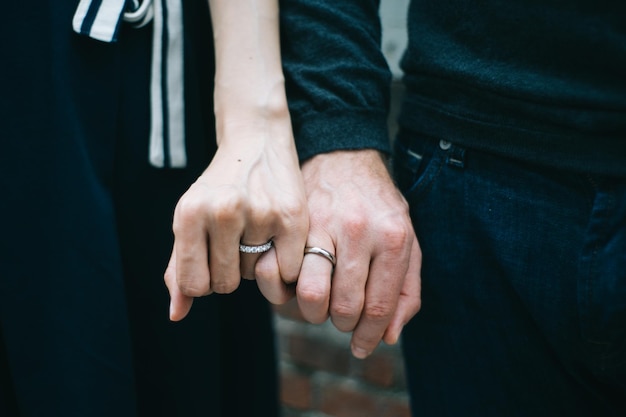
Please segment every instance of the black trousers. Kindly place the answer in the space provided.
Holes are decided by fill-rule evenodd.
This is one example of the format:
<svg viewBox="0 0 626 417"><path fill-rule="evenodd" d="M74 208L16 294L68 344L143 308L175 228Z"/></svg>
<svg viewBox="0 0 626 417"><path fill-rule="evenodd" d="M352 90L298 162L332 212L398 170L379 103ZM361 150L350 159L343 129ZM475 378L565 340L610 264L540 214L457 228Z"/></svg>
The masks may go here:
<svg viewBox="0 0 626 417"><path fill-rule="evenodd" d="M269 307L259 294L253 282L245 282L233 295L197 299L189 317L177 324L168 320L168 295L162 278L172 245L171 219L176 201L210 161L215 148L211 101L213 72L210 19L205 1L185 1L186 61L186 105L188 168L162 171L148 164L149 90L151 26L141 29L122 28L118 44L105 44L73 34L71 20L77 1L14 2L3 9L8 22L0 30L4 61L0 69L0 177L0 214L5 224L0 242L0 416L269 416L278 414L274 344Z"/></svg>

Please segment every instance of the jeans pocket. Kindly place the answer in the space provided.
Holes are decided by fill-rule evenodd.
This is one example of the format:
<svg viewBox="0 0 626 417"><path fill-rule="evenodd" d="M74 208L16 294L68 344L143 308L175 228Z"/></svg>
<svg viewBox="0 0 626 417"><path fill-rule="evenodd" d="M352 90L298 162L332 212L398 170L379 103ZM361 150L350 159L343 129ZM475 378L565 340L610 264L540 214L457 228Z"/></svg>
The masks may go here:
<svg viewBox="0 0 626 417"><path fill-rule="evenodd" d="M443 151L435 140L422 138L414 134L404 131L400 131L395 141L392 161L393 173L398 187L403 194L415 198L422 196L430 187L436 177L441 170L444 160Z"/></svg>

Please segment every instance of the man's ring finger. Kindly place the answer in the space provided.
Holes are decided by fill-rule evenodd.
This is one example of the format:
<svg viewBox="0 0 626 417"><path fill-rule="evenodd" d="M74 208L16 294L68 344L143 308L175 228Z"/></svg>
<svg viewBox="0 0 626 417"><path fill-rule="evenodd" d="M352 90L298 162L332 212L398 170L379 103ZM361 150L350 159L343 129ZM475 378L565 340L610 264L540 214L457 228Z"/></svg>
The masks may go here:
<svg viewBox="0 0 626 417"><path fill-rule="evenodd" d="M336 259L335 255L324 249L319 247L305 247L304 252L305 256L307 254L316 254L324 257L325 258L330 261L333 266L333 269L336 265Z"/></svg>

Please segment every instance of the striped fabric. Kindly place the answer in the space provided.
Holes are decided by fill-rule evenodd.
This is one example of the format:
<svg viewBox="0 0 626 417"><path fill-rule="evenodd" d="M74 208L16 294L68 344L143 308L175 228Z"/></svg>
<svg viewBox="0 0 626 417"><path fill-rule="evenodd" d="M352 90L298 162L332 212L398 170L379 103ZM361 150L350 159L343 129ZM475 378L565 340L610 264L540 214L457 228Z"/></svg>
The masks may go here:
<svg viewBox="0 0 626 417"><path fill-rule="evenodd" d="M149 158L151 164L156 167L183 168L187 162L185 146L184 115L183 33L182 0L81 0L74 15L73 28L76 32L104 42L117 42L120 25L126 21L134 27L141 27L153 20L154 27L153 34L151 80L151 124Z"/></svg>

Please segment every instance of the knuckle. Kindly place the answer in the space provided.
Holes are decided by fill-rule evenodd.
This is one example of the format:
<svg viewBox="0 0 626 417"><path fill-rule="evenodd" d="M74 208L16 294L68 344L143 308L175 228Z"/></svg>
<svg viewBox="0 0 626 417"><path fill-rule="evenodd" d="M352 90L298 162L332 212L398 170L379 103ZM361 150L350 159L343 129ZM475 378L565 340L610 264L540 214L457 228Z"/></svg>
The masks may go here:
<svg viewBox="0 0 626 417"><path fill-rule="evenodd" d="M366 304L364 311L364 316L368 319L376 322L381 321L385 321L390 319L393 313L393 309L391 304L387 302L382 302L373 302Z"/></svg>
<svg viewBox="0 0 626 417"><path fill-rule="evenodd" d="M409 216L410 210L410 206L408 202L403 195L400 190L396 188L396 192L398 208L403 211L404 216Z"/></svg>
<svg viewBox="0 0 626 417"><path fill-rule="evenodd" d="M186 280L178 280L178 286L182 294L191 297L201 297L209 293L209 282L201 282Z"/></svg>
<svg viewBox="0 0 626 417"><path fill-rule="evenodd" d="M386 244L390 251L401 251L406 249L411 242L410 235L411 237L411 231L401 225L400 227L389 227L385 228L382 232L382 238Z"/></svg>
<svg viewBox="0 0 626 417"><path fill-rule="evenodd" d="M302 201L299 199L293 198L286 201L282 208L282 214L284 218L288 219L292 219L292 221L298 221L301 219L306 217L307 209L306 202Z"/></svg>
<svg viewBox="0 0 626 417"><path fill-rule="evenodd" d="M332 317L339 320L344 319L349 319L359 315L361 308L360 304L347 302L331 302L330 312Z"/></svg>
<svg viewBox="0 0 626 417"><path fill-rule="evenodd" d="M331 321L335 328L341 332L350 332L354 331L356 325L356 321L355 320L351 320L341 319L337 317L336 317L331 314Z"/></svg>
<svg viewBox="0 0 626 417"><path fill-rule="evenodd" d="M297 282L299 277L298 272L292 273L288 272L284 272L281 277L282 281L286 283L287 284L292 284Z"/></svg>
<svg viewBox="0 0 626 417"><path fill-rule="evenodd" d="M239 285L239 281L234 282L226 281L228 282L223 282L213 283L212 285L212 289L215 293L222 294L228 294L232 293L237 289Z"/></svg>
<svg viewBox="0 0 626 417"><path fill-rule="evenodd" d="M176 281L176 273L175 268L171 266L171 263L166 269L163 277L166 284L172 283Z"/></svg>
<svg viewBox="0 0 626 417"><path fill-rule="evenodd" d="M297 231L305 233L308 229L308 210L305 204L298 201L295 201L282 208L279 219L281 226L284 230Z"/></svg>
<svg viewBox="0 0 626 417"><path fill-rule="evenodd" d="M269 204L264 204L257 202L252 206L248 207L246 216L252 223L258 227L263 228L269 226L275 219L280 217L277 209L273 206Z"/></svg>
<svg viewBox="0 0 626 417"><path fill-rule="evenodd" d="M290 230L299 226L308 219L306 205L302 202L296 199L288 199L277 203L269 201L257 200L247 210L247 217L255 224L261 227L267 227L271 225L278 225L283 228ZM306 224L300 227L305 228Z"/></svg>
<svg viewBox="0 0 626 417"><path fill-rule="evenodd" d="M200 221L208 219L213 222L219 224L231 224L239 220L245 205L245 200L237 189L233 187L222 187L219 194L213 193L204 193L200 195L198 191L192 192L191 190L180 198L176 206L174 216L174 230L175 234L194 227Z"/></svg>
<svg viewBox="0 0 626 417"><path fill-rule="evenodd" d="M390 251L398 252L408 250L411 246L414 234L412 226L410 222L404 221L401 219L396 218L394 219L390 219L379 226L378 234L381 241L385 242L386 247Z"/></svg>
<svg viewBox="0 0 626 417"><path fill-rule="evenodd" d="M197 185L191 187L179 200L175 208L174 217L175 223L179 223L183 227L196 223L201 219L218 220L223 220L227 221L237 216L241 211L244 206L245 201L241 193L236 187L228 186L220 187L218 192Z"/></svg>
<svg viewBox="0 0 626 417"><path fill-rule="evenodd" d="M235 291L239 287L242 274L238 265L234 265L227 260L222 258L216 259L212 258L209 268L211 275L210 290L216 293L223 294L229 294Z"/></svg>
<svg viewBox="0 0 626 417"><path fill-rule="evenodd" d="M364 234L369 227L369 223L366 216L356 213L354 213L347 218L343 221L345 233L350 239L359 240Z"/></svg>
<svg viewBox="0 0 626 417"><path fill-rule="evenodd" d="M254 270L254 274L257 280L267 280L274 276L274 268L271 264L267 262L262 262L260 261L255 263Z"/></svg>
<svg viewBox="0 0 626 417"><path fill-rule="evenodd" d="M212 221L218 224L227 224L236 222L241 218L241 214L244 208L244 202L240 195L235 191L231 190L220 193L220 197L212 200L209 204L208 202L207 213Z"/></svg>
<svg viewBox="0 0 626 417"><path fill-rule="evenodd" d="M206 211L202 203L195 199L183 196L179 201L175 209L173 226L175 234L192 227L198 219L203 217Z"/></svg>
<svg viewBox="0 0 626 417"><path fill-rule="evenodd" d="M411 305L410 307L411 309L411 317L416 314L421 310L422 302L420 297L415 297L414 301Z"/></svg>
<svg viewBox="0 0 626 417"><path fill-rule="evenodd" d="M268 297L268 301L269 301L274 305L278 305L278 306L286 304L291 298L291 295L286 291L280 291L282 292L273 293Z"/></svg>
<svg viewBox="0 0 626 417"><path fill-rule="evenodd" d="M307 304L311 304L315 305L324 303L326 299L326 293L323 288L314 286L310 286L298 285L297 290L298 297L300 301Z"/></svg>
<svg viewBox="0 0 626 417"><path fill-rule="evenodd" d="M378 336L370 335L361 335L355 338L355 344L365 350L371 353L381 341L382 335Z"/></svg>

